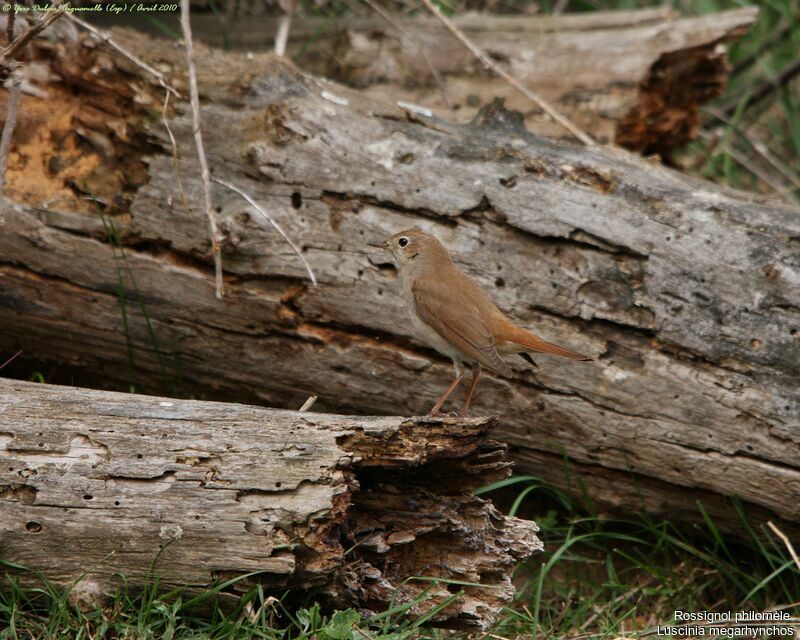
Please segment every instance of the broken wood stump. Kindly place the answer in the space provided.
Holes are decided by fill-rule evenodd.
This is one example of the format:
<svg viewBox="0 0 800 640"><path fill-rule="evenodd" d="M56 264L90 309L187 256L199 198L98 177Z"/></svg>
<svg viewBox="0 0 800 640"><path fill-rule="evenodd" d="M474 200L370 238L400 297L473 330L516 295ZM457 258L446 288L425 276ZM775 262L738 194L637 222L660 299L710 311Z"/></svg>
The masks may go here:
<svg viewBox="0 0 800 640"><path fill-rule="evenodd" d="M434 618L434 623L450 627L486 629L515 592L510 579L516 564L541 549L534 523L501 515L488 501L472 495L473 489L510 474L505 446L488 438L497 425L495 418L443 419L344 416L280 411L242 405L181 400L0 380L0 558L42 572L54 584L67 587L84 574L95 593L112 593L124 584L135 589L156 577L164 590L185 586L190 595L218 582L253 573L223 592L229 596L242 593L257 583L276 596L288 590L318 589L330 606L358 608L367 615L410 600L431 589L411 613L420 615L453 595L449 580L482 585L456 587L465 592Z"/></svg>

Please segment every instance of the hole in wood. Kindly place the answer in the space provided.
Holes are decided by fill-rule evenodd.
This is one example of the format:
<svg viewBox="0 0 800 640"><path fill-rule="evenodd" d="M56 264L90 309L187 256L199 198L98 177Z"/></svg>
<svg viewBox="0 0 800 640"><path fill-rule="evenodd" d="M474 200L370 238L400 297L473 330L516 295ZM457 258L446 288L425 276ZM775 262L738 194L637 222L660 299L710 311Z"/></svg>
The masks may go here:
<svg viewBox="0 0 800 640"><path fill-rule="evenodd" d="M500 178L499 183L503 186L507 188L514 188L517 183L517 175L513 175L507 178Z"/></svg>
<svg viewBox="0 0 800 640"><path fill-rule="evenodd" d="M42 525L38 522L32 521L28 521L25 526L27 532L34 533L39 533L42 529Z"/></svg>
<svg viewBox="0 0 800 640"><path fill-rule="evenodd" d="M291 195L291 201L293 209L299 209L302 205L302 195L298 192L293 192Z"/></svg>

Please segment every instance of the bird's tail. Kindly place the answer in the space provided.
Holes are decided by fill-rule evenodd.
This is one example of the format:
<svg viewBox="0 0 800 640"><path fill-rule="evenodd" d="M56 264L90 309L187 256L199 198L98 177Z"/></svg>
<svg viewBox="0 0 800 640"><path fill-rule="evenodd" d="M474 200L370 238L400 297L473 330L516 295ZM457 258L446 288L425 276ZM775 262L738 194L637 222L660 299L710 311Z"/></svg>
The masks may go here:
<svg viewBox="0 0 800 640"><path fill-rule="evenodd" d="M544 353L581 361L591 361L593 358L576 352L569 349L543 340L534 334L524 329L514 326L510 335L506 336L509 341L529 351Z"/></svg>

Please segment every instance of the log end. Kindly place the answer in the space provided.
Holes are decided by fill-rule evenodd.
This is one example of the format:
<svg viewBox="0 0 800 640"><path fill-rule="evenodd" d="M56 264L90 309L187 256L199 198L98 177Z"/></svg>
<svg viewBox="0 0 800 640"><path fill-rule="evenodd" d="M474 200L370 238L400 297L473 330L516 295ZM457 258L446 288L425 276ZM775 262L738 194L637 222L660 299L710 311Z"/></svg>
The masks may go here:
<svg viewBox="0 0 800 640"><path fill-rule="evenodd" d="M499 424L498 416L467 418L438 418L418 417L400 418L398 428L377 438L372 424L339 439L340 444L354 453L354 472L360 489L353 493L347 528L354 549L331 586L337 600L358 603L361 609L375 614L385 609L388 603L419 601L409 613L420 616L436 606L449 602L431 621L437 626L485 631L515 594L511 578L515 565L543 548L534 523L502 515L489 501L473 495L474 489L510 474L506 445L487 438Z"/></svg>
<svg viewBox="0 0 800 640"><path fill-rule="evenodd" d="M674 150L695 139L700 122L699 110L702 105L724 94L730 71L726 43L741 36L754 24L758 14L757 7L749 7L719 14L716 18L719 24L712 26L720 34L700 44L665 51L652 64L647 75L640 83L637 102L616 124L615 143L626 148L646 155L657 154L665 157Z"/></svg>

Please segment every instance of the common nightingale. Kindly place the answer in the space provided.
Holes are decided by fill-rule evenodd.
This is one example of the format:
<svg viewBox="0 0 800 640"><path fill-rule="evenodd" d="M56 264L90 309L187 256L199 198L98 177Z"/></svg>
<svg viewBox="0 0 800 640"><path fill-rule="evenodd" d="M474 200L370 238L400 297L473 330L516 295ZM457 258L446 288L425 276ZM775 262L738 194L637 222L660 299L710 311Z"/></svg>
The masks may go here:
<svg viewBox="0 0 800 640"><path fill-rule="evenodd" d="M519 354L535 366L530 354L535 353L551 354L575 360L588 361L592 358L546 341L529 331L517 325L501 311L475 281L455 266L443 244L432 235L419 230L405 230L380 243L368 243L372 246L388 249L392 254L398 267L413 326L417 337L453 361L456 377L434 404L429 416L440 415L440 409L448 397L464 378L464 363L472 366L472 377L460 415L466 415L479 378L482 366L494 373L505 377L511 377L512 369L500 356L508 354Z"/></svg>

